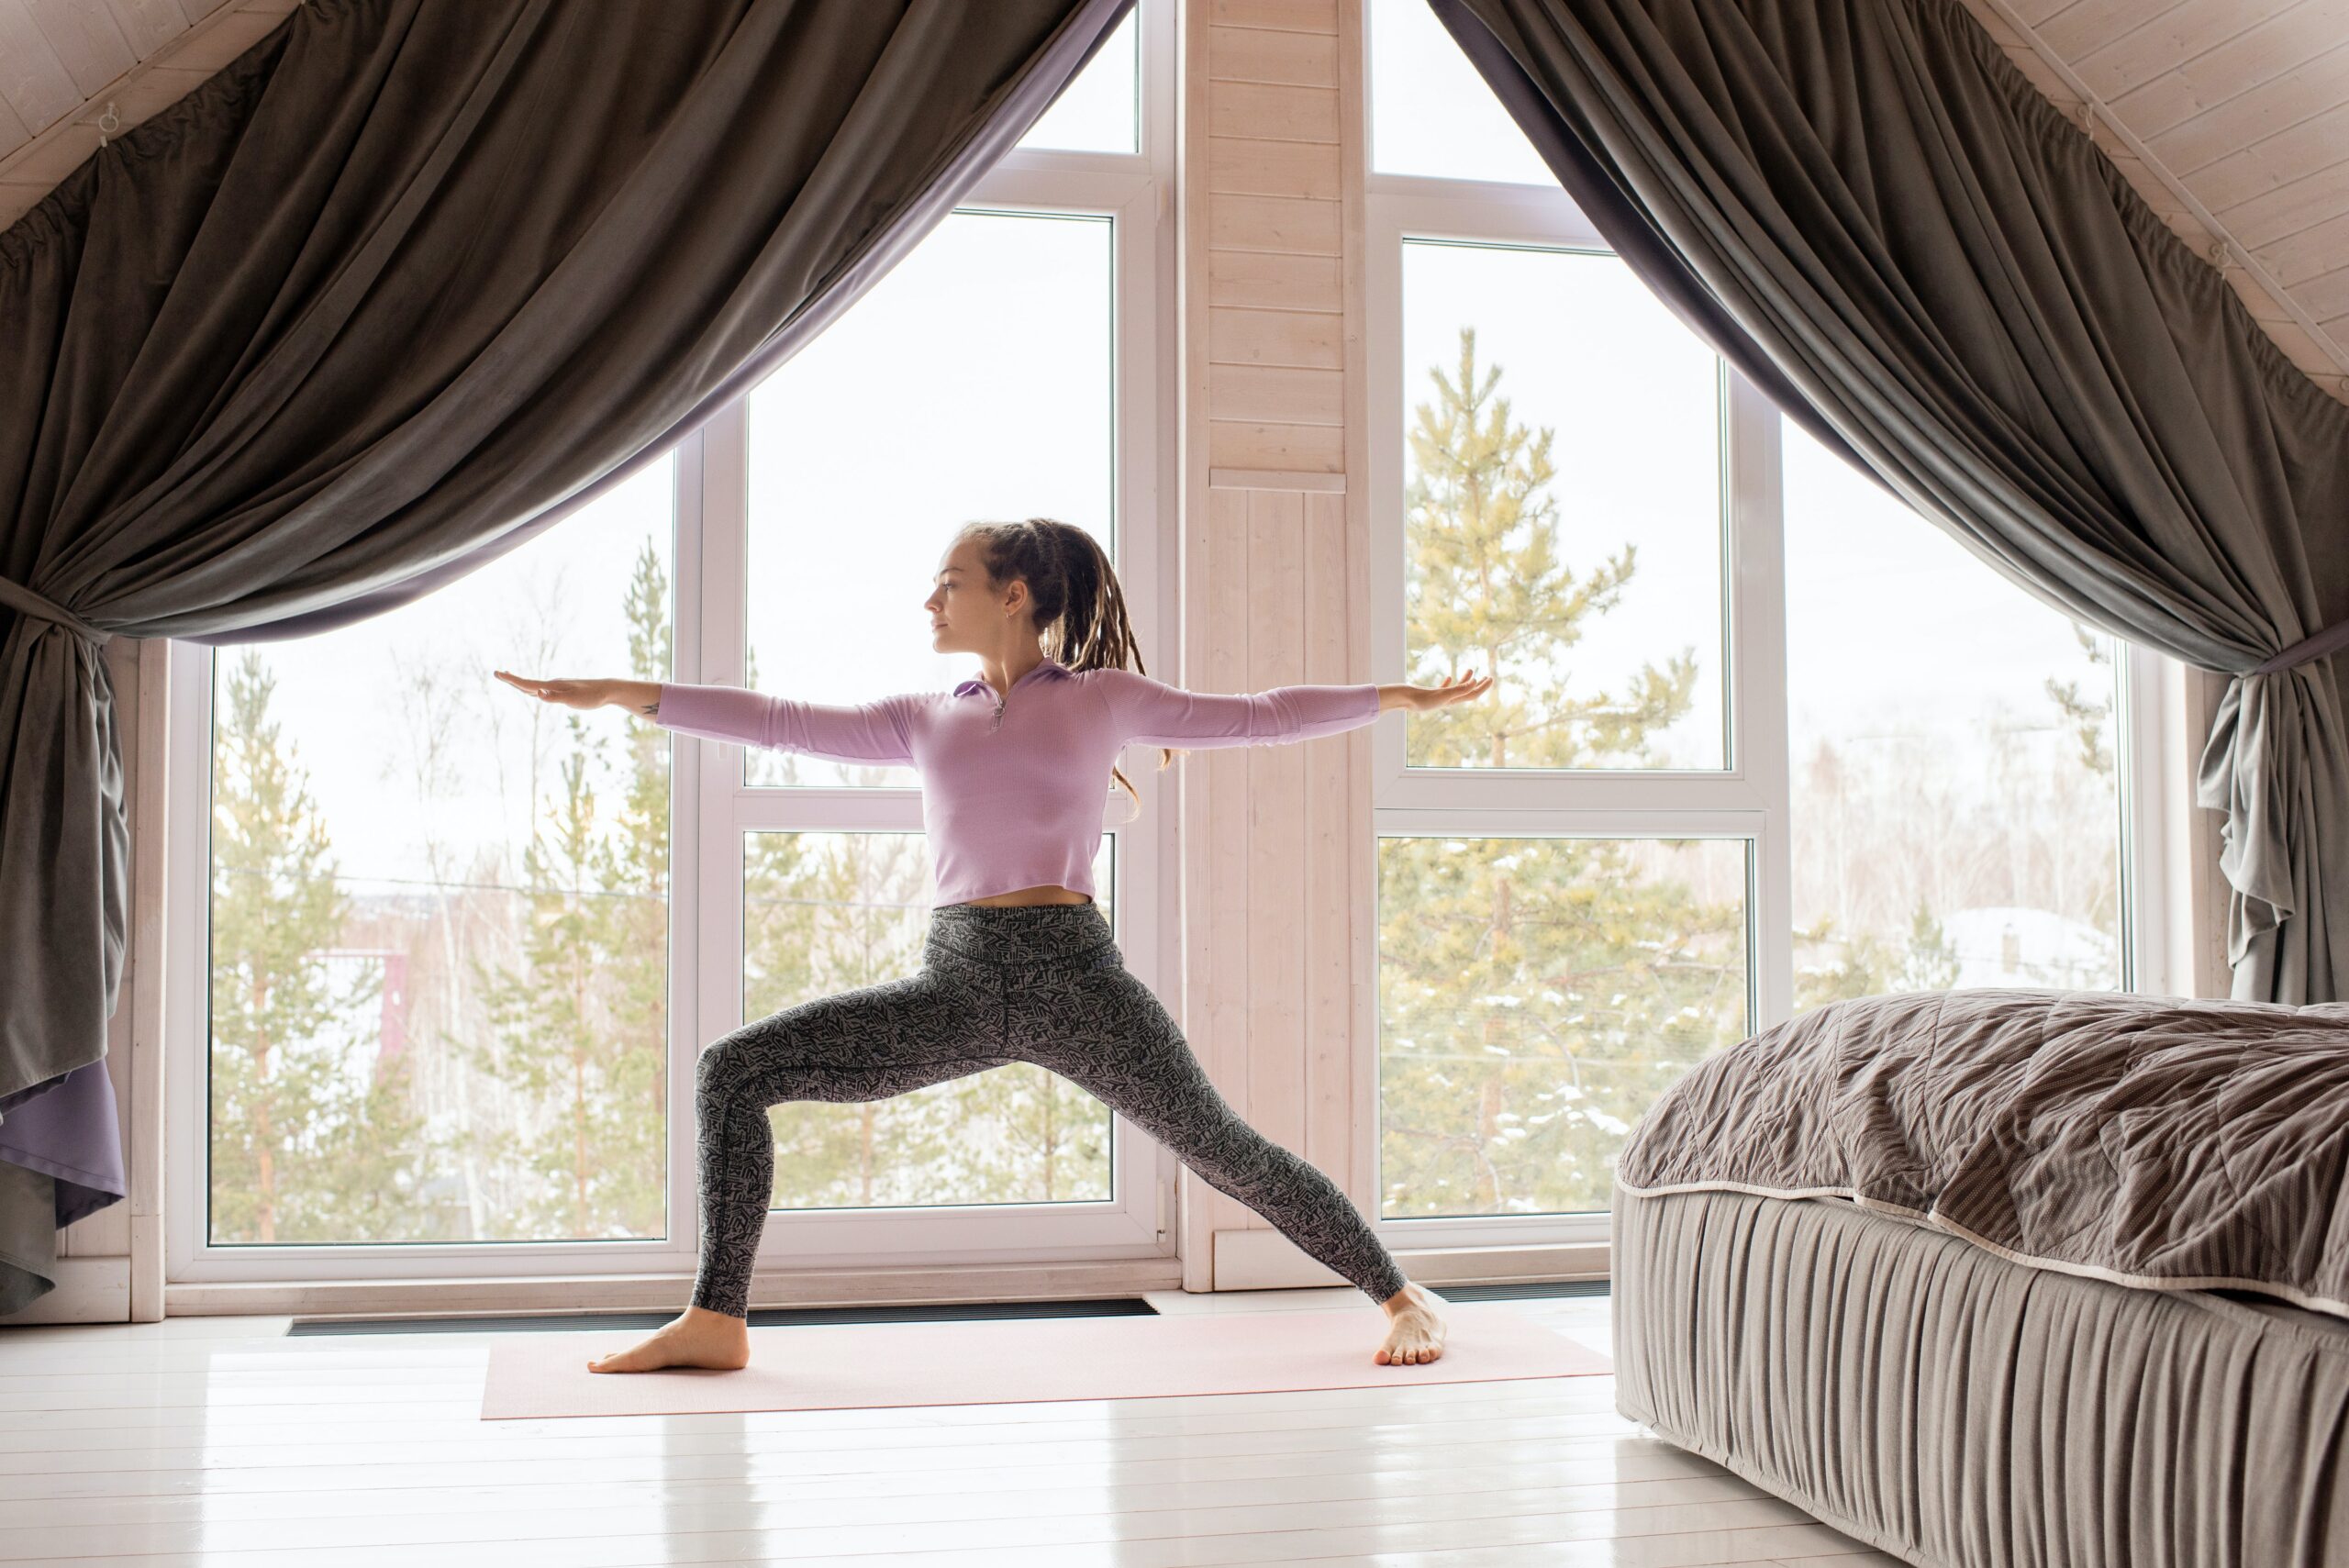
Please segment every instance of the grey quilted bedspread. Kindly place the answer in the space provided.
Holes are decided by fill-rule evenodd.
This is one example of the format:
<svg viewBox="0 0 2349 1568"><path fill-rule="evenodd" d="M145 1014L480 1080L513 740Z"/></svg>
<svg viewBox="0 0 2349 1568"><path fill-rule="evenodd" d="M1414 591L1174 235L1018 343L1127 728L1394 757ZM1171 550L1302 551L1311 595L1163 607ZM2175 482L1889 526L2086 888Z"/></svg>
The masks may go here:
<svg viewBox="0 0 2349 1568"><path fill-rule="evenodd" d="M1986 988L1867 996L1825 1005L1708 1058L1662 1095L1628 1140L1616 1176L1632 1193L1728 1188L1781 1196L1841 1197L1908 1214L2021 1262L2158 1290L2249 1289L2349 1318L2349 1004L2290 1006L2099 992Z"/></svg>

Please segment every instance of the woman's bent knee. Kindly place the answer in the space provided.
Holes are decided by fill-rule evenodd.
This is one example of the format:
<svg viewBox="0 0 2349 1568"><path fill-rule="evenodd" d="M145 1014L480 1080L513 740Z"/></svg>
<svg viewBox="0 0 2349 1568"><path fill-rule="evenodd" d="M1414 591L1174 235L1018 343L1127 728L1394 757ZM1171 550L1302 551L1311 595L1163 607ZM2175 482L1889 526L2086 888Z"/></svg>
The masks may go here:
<svg viewBox="0 0 2349 1568"><path fill-rule="evenodd" d="M696 1097L705 1102L720 1102L730 1096L743 1083L751 1069L751 1047L742 1031L739 1029L708 1043L698 1054L696 1064Z"/></svg>
<svg viewBox="0 0 2349 1568"><path fill-rule="evenodd" d="M813 1003L802 1003L741 1024L705 1045L696 1062L696 1090L705 1096L729 1096L761 1073L779 1070L807 1056L810 1031L809 1021L825 1004L841 998L824 998Z"/></svg>

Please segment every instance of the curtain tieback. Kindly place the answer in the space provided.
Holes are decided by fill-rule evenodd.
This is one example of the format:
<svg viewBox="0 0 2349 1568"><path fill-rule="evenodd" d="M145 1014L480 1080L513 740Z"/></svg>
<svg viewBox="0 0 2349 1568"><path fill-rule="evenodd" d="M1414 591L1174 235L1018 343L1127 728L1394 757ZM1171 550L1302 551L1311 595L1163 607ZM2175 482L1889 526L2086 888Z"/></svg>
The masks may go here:
<svg viewBox="0 0 2349 1568"><path fill-rule="evenodd" d="M50 620L84 638L95 645L103 645L116 634L92 626L61 606L36 592L4 576L0 576L0 603L28 616Z"/></svg>
<svg viewBox="0 0 2349 1568"><path fill-rule="evenodd" d="M2288 646L2248 673L2252 674L2271 673L2331 653L2349 644L2349 620L2343 620Z"/></svg>

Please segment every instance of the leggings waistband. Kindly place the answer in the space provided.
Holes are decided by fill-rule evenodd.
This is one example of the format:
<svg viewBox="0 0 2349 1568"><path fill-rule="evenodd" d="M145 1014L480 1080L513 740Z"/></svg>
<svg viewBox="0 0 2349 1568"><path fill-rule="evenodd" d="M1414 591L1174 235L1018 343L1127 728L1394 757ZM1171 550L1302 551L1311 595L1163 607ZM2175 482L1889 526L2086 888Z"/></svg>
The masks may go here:
<svg viewBox="0 0 2349 1568"><path fill-rule="evenodd" d="M1109 923L1097 904L998 906L960 904L932 908L924 944L927 956L947 955L968 963L990 965L1051 964L1115 955Z"/></svg>

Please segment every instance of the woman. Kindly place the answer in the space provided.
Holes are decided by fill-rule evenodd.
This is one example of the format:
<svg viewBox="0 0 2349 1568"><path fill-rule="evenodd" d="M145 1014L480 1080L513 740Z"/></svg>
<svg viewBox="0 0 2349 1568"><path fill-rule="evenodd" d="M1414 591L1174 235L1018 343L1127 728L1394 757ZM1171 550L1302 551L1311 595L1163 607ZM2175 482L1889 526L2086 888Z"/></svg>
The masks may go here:
<svg viewBox="0 0 2349 1568"><path fill-rule="evenodd" d="M1146 677L1110 562L1085 530L1041 518L966 526L951 544L926 603L936 651L976 654L981 674L952 689L845 706L808 705L738 687L615 680L531 680L495 672L520 690L577 709L620 705L672 730L854 762L910 764L918 769L937 889L918 973L808 1002L746 1024L705 1048L696 1068L701 1250L690 1304L680 1317L632 1348L588 1362L597 1372L746 1365L749 1284L772 1193L773 1145L766 1107L785 1100L871 1101L1014 1062L1036 1062L1083 1087L1385 1307L1391 1327L1373 1359L1382 1365L1423 1362L1439 1357L1446 1329L1431 1292L1408 1281L1344 1194L1319 1169L1247 1126L1225 1103L1155 995L1126 970L1091 892L1107 788L1131 785L1115 764L1128 743L1191 748L1296 740L1364 726L1386 708L1429 709L1481 696L1492 682L1470 673L1439 685L1291 686L1254 695L1192 694Z"/></svg>

